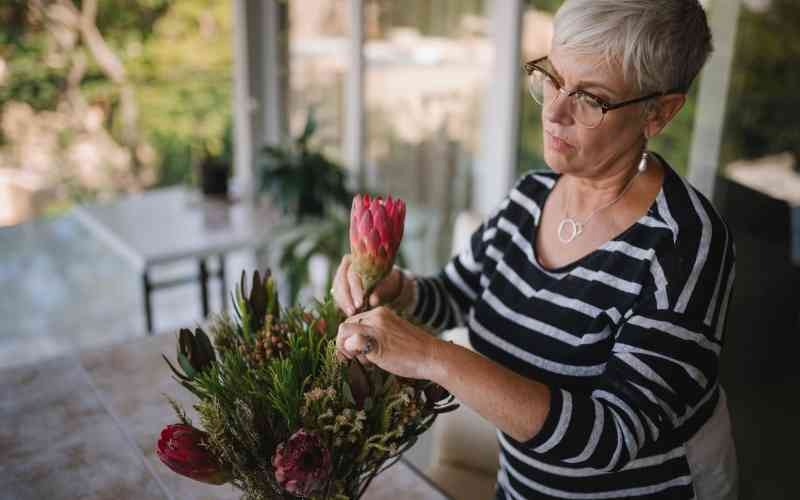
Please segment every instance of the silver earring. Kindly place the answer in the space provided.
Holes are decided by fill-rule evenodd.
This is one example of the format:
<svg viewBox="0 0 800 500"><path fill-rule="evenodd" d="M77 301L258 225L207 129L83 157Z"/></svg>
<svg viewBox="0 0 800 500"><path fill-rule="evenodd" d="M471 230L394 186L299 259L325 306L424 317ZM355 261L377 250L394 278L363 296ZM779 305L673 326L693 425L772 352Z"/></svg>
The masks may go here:
<svg viewBox="0 0 800 500"><path fill-rule="evenodd" d="M646 150L645 152L643 152L642 156L637 168L638 172L643 173L648 167L648 158L649 154Z"/></svg>

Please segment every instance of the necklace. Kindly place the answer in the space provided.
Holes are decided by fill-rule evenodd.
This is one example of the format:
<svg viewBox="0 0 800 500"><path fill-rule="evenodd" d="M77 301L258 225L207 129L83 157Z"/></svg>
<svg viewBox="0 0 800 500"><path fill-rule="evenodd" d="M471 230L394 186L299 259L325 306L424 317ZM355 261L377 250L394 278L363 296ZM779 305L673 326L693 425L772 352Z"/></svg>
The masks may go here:
<svg viewBox="0 0 800 500"><path fill-rule="evenodd" d="M567 211L567 197L565 192L564 207L564 212L566 217L562 219L558 227L557 237L563 244L569 244L582 234L585 227L597 213L617 203L626 193L630 188L634 180L647 169L649 154L645 149L637 167L637 171L634 175L628 182L622 192L613 200L609 203L593 210L582 223L575 218L570 216Z"/></svg>

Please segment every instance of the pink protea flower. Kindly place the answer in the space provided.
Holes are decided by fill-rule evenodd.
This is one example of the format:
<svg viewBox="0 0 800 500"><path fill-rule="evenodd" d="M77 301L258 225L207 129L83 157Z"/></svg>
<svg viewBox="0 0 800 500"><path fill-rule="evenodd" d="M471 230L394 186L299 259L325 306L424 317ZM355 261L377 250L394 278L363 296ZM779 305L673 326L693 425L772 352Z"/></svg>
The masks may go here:
<svg viewBox="0 0 800 500"><path fill-rule="evenodd" d="M360 275L365 292L371 292L377 283L391 271L403 234L406 209L404 201L400 199L393 199L390 195L385 201L379 197L373 198L367 194L355 196L352 204L350 224L350 242L352 262L355 271Z"/></svg>
<svg viewBox="0 0 800 500"><path fill-rule="evenodd" d="M293 434L287 441L278 445L272 460L272 464L275 470L275 476L278 483L285 491L296 496L306 497L321 489L325 484L332 471L332 461L330 452L322 443L317 435L301 429Z"/></svg>
<svg viewBox="0 0 800 500"><path fill-rule="evenodd" d="M165 427L162 431L156 447L156 453L161 461L174 472L201 482L218 485L226 483L229 479L214 457L201 443L205 441L207 434L189 425L183 424L176 424Z"/></svg>

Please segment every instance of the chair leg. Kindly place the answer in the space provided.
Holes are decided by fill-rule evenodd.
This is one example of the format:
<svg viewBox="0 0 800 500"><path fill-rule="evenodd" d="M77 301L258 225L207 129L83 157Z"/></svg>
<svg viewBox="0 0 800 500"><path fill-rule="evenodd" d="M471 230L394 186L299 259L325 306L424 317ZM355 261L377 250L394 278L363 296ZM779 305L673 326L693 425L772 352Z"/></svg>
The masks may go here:
<svg viewBox="0 0 800 500"><path fill-rule="evenodd" d="M145 314L146 332L147 335L154 335L153 326L152 307L151 298L152 286L149 275L149 270L145 269L142 274L143 293Z"/></svg>
<svg viewBox="0 0 800 500"><path fill-rule="evenodd" d="M226 279L225 258L225 254L220 254L218 258L219 271L218 276L220 281L221 297L221 308L223 311L227 311L227 288Z"/></svg>
<svg viewBox="0 0 800 500"><path fill-rule="evenodd" d="M204 258L199 259L199 276L201 288L201 294L202 314L204 319L208 317L209 313L208 286L208 271L206 262Z"/></svg>

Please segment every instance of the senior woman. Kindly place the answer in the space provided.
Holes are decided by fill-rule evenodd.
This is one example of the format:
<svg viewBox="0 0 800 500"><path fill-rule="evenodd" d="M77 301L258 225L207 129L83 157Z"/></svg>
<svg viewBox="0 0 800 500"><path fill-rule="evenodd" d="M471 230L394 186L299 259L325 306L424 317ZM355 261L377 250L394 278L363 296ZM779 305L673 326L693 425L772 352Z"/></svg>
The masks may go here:
<svg viewBox="0 0 800 500"><path fill-rule="evenodd" d="M530 93L542 107L545 160L553 172L532 172L520 179L509 195L473 235L469 246L434 277L418 277L395 269L369 300L389 305L353 316L363 297L361 285L344 257L335 280L334 299L351 316L341 327L336 341L343 355L376 364L400 376L434 380L497 427L501 449L496 498L554 498L727 499L736 497L736 461L724 393L719 382L719 363L728 300L734 276L734 249L729 229L706 198L681 178L663 158L647 150L647 141L662 131L685 103L687 91L711 52L711 37L704 11L696 0L566 0L556 15L550 56L527 64ZM474 352L436 338L402 316L439 330L466 324Z"/></svg>

